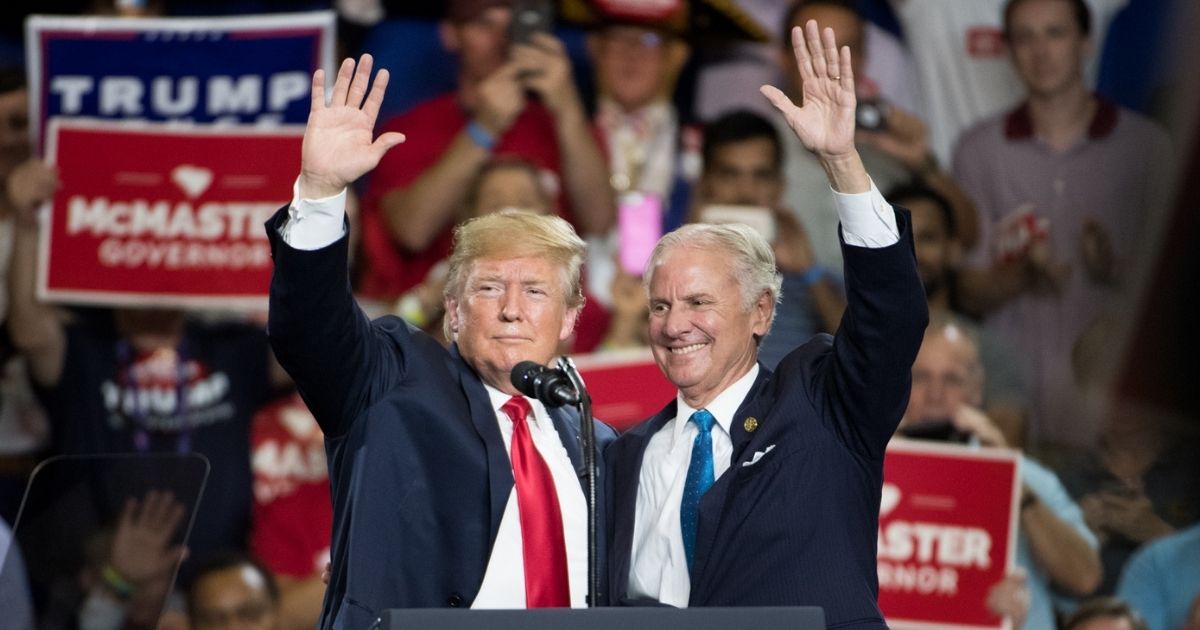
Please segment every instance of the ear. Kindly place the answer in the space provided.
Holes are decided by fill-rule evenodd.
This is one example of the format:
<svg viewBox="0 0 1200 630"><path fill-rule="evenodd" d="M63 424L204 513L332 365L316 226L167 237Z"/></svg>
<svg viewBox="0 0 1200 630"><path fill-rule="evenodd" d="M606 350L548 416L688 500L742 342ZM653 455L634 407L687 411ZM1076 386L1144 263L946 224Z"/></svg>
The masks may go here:
<svg viewBox="0 0 1200 630"><path fill-rule="evenodd" d="M457 54L461 47L461 43L458 34L457 26L448 20L443 20L439 23L438 32L439 40L444 49L451 53Z"/></svg>
<svg viewBox="0 0 1200 630"><path fill-rule="evenodd" d="M578 318L582 307L573 307L567 309L564 315L559 336L559 341L565 341L573 335Z"/></svg>
<svg viewBox="0 0 1200 630"><path fill-rule="evenodd" d="M458 334L461 323L461 319L458 307L458 299L447 295L443 300L445 311L446 326L450 333L450 341Z"/></svg>
<svg viewBox="0 0 1200 630"><path fill-rule="evenodd" d="M773 293L768 290L763 290L752 308L751 315L753 324L752 331L756 338L762 338L769 332L775 307L775 301Z"/></svg>

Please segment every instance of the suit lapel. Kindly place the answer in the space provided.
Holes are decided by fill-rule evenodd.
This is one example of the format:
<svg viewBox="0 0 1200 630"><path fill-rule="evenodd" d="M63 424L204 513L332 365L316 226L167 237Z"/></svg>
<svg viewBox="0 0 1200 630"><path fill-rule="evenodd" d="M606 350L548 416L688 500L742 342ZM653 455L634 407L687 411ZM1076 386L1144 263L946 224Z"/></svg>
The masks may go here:
<svg viewBox="0 0 1200 630"><path fill-rule="evenodd" d="M616 456L610 456L607 461L610 470L609 481L612 489L613 503L611 507L610 520L613 524L612 552L614 561L610 565L613 586L609 593L615 602L627 596L638 491L641 468L646 448L651 437L676 415L676 403L673 399L666 407L655 416L632 429L610 448L610 453L617 449Z"/></svg>
<svg viewBox="0 0 1200 630"><path fill-rule="evenodd" d="M499 427L495 413L491 406L487 391L478 376L466 363L458 352L457 345L453 344L449 350L458 370L460 386L469 405L471 421L485 446L489 475L490 521L489 547L495 541L502 516L514 484L510 460Z"/></svg>
<svg viewBox="0 0 1200 630"><path fill-rule="evenodd" d="M547 408L547 412L552 421L563 446L581 483L581 488L586 496L586 471L584 466L581 441L581 431L577 414L567 407L560 407L556 408Z"/></svg>
<svg viewBox="0 0 1200 630"><path fill-rule="evenodd" d="M766 413L770 408L774 399L769 386L772 373L760 364L759 374L749 392L739 407L730 424L730 433L732 448L730 467L702 498L699 508L695 549L691 578L692 586L690 601L695 602L697 594L705 588L707 580L705 570L721 524L721 519L728 512L727 505L732 498L729 489L739 474L744 454L753 437L763 432Z"/></svg>

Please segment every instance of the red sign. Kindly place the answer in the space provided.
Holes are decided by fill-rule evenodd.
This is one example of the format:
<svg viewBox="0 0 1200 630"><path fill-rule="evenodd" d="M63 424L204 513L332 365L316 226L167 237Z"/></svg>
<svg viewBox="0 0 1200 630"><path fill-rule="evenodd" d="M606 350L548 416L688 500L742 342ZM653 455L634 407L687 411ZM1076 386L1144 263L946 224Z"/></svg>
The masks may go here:
<svg viewBox="0 0 1200 630"><path fill-rule="evenodd" d="M573 358L593 402L593 416L621 432L657 413L676 396L676 389L661 372L648 349L577 356Z"/></svg>
<svg viewBox="0 0 1200 630"><path fill-rule="evenodd" d="M299 171L301 128L190 128L55 120L49 130L48 159L58 167L61 186L53 198L47 226L43 229L39 265L39 295L45 300L95 304L227 308L264 308L272 265L263 222L290 199L292 185Z"/></svg>
<svg viewBox="0 0 1200 630"><path fill-rule="evenodd" d="M985 608L987 592L1007 575L1014 564L1019 490L1018 455L1013 451L926 443L897 439L889 445L885 459L878 545L879 604L891 628L1003 629L1008 624Z"/></svg>

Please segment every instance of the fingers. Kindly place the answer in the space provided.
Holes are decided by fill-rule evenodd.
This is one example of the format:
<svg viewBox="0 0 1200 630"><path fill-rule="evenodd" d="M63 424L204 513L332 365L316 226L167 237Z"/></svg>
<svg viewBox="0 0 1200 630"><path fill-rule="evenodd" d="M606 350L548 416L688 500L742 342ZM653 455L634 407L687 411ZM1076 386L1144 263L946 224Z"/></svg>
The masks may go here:
<svg viewBox="0 0 1200 630"><path fill-rule="evenodd" d="M326 103L325 98L325 74L323 69L317 69L313 75L311 90L311 100L310 111L315 111L325 107Z"/></svg>
<svg viewBox="0 0 1200 630"><path fill-rule="evenodd" d="M792 30L792 46L802 84L808 83L815 78L815 74L811 57L808 50L803 29L795 26Z"/></svg>
<svg viewBox="0 0 1200 630"><path fill-rule="evenodd" d="M839 70L840 72L840 87L845 90L853 94L855 90L855 83L850 46L842 46L840 50Z"/></svg>
<svg viewBox="0 0 1200 630"><path fill-rule="evenodd" d="M369 116L372 126L377 118L383 102L385 93L390 79L390 73L385 69L380 69L376 76L370 92L367 96L363 106L363 111Z"/></svg>
<svg viewBox="0 0 1200 630"><path fill-rule="evenodd" d="M333 90L333 95L329 106L336 107L345 105L349 89L350 83L354 74L355 65L353 59L347 58L342 63L339 69L335 82Z"/></svg>
<svg viewBox="0 0 1200 630"><path fill-rule="evenodd" d="M368 83L370 79L373 62L372 55L363 53L360 58L358 63L354 70L352 81L349 87L346 104L351 107L358 108L362 106Z"/></svg>
<svg viewBox="0 0 1200 630"><path fill-rule="evenodd" d="M828 26L821 31L822 57L826 60L827 72L829 77L840 82L842 75L839 54L833 29Z"/></svg>
<svg viewBox="0 0 1200 630"><path fill-rule="evenodd" d="M805 40L812 65L815 78L819 79L823 79L830 75L828 73L827 61L821 47L821 38L818 26L815 20L809 20L805 26L804 40Z"/></svg>

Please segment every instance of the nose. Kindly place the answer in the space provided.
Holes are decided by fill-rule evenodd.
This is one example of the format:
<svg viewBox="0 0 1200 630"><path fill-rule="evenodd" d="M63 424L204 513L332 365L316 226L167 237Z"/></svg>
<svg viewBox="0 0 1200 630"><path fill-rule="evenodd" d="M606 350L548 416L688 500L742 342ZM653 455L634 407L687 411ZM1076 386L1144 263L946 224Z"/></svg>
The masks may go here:
<svg viewBox="0 0 1200 630"><path fill-rule="evenodd" d="M664 317L663 326L663 331L669 338L677 338L687 333L690 329L690 320L687 315L687 310L680 308L671 308Z"/></svg>
<svg viewBox="0 0 1200 630"><path fill-rule="evenodd" d="M505 291L504 295L501 299L500 308L500 316L501 320L506 322L517 321L521 319L521 314L520 291Z"/></svg>

